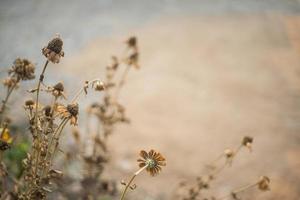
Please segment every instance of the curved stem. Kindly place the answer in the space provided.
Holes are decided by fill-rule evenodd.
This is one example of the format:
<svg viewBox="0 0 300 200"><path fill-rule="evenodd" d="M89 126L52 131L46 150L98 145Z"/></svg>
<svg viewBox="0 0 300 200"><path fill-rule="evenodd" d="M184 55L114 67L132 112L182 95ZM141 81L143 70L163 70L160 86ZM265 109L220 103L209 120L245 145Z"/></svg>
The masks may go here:
<svg viewBox="0 0 300 200"><path fill-rule="evenodd" d="M45 71L49 62L48 60L46 61L41 74L40 75L40 76L37 88L36 100L35 117L35 136L36 136L39 141L40 139L38 132L38 112L39 100L39 96L41 84L43 82L44 76ZM36 157L35 167L34 176L38 175L37 174L38 168L39 156L39 152L40 151L36 152L38 150L34 149L34 154Z"/></svg>
<svg viewBox="0 0 300 200"><path fill-rule="evenodd" d="M215 199L217 200L221 200L226 199L231 196L233 195L237 195L237 194L242 192L246 190L256 186L258 183L257 181L256 183L247 185L238 189L234 190L229 194L225 196Z"/></svg>
<svg viewBox="0 0 300 200"><path fill-rule="evenodd" d="M46 61L41 74L40 75L40 76L37 88L36 99L36 104L35 115L36 113L35 119L35 123L37 129L37 121L38 115L37 117L38 110L39 100L39 96L41 84L43 82L44 76L45 71L49 62L48 60Z"/></svg>
<svg viewBox="0 0 300 200"><path fill-rule="evenodd" d="M74 103L85 90L85 87L83 87L79 89L71 101L71 103ZM97 81L102 81L99 79L93 79L95 80L88 81L88 86L89 86Z"/></svg>
<svg viewBox="0 0 300 200"><path fill-rule="evenodd" d="M50 153L50 160L52 160L51 157L51 152L50 152L52 148L51 148L56 137L56 134L61 130L62 130L68 121L68 119L66 118L64 118L56 129L52 135L51 139L50 140L46 154L46 157L45 157L47 161L47 157L48 157ZM46 171L47 172L46 168L44 168L42 172L42 177ZM49 168L51 163L50 163L48 168L47 169Z"/></svg>
<svg viewBox="0 0 300 200"><path fill-rule="evenodd" d="M122 193L120 200L124 200L126 192L128 191L128 189L135 178L135 177L145 169L149 166L147 165L146 165L142 168L141 168L136 172L134 174L131 178L129 182L128 181L128 185L127 183L126 186Z"/></svg>
<svg viewBox="0 0 300 200"><path fill-rule="evenodd" d="M15 88L17 84L16 82L11 88L7 90L7 94L5 98L2 103L2 105L0 109L0 114L3 114L5 110L6 106L7 103L10 96ZM2 115L1 118L0 125L2 125L4 117Z"/></svg>

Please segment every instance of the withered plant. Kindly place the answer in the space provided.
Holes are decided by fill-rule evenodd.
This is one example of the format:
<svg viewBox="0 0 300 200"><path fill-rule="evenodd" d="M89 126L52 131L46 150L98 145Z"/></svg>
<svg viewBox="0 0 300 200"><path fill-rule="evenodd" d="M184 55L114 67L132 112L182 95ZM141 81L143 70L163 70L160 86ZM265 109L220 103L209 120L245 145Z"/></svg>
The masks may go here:
<svg viewBox="0 0 300 200"><path fill-rule="evenodd" d="M179 187L175 193L175 199L188 200L220 200L227 199L242 200L242 198L238 196L238 194L247 190L253 187L257 187L260 191L265 191L269 190L269 186L270 180L267 176L262 176L257 180L253 183L233 190L228 194L221 197L218 197L215 195L208 196L205 192L209 191L210 189L214 187L213 183L221 174L227 167L231 167L233 162L237 156L243 148L247 148L250 152L252 151L253 137L245 136L242 140L240 145L236 149L230 148L223 150L225 151L209 164L207 165L205 170L206 172L205 174L197 177L196 179L196 183L191 186L184 182L179 183Z"/></svg>
<svg viewBox="0 0 300 200"><path fill-rule="evenodd" d="M35 70L35 66L32 62L27 59L17 58L14 62L12 66L8 71L8 77L3 80L3 84L6 89L6 93L1 103L0 112L0 198L3 198L8 195L8 183L11 182L17 183L14 177L9 173L6 165L3 160L3 156L5 151L11 148L12 142L13 142L13 138L10 132L10 127L11 120L8 116L7 110L9 109L8 103L13 91L17 89L22 81L31 80L35 78L34 72Z"/></svg>
<svg viewBox="0 0 300 200"><path fill-rule="evenodd" d="M130 121L125 112L126 110L119 100L119 96L126 81L129 72L131 68L139 69L139 54L137 41L137 37L130 37L126 42L125 55L117 56L112 56L110 64L106 67L105 74L105 79L104 83L98 83L93 85L96 90L103 91L103 95L99 101L95 102L88 106L87 111L87 122L86 126L80 129L76 128L72 131L77 148L76 150L77 154L73 152L66 152L66 165L72 165L72 158L78 158L82 166L82 170L79 171L81 178L80 183L82 187L77 196L78 198L85 199L96 199L100 196L106 195L111 196L117 195L117 186L115 180L107 180L102 177L103 171L110 157L107 144L109 136L114 133L114 130L117 125L123 123L129 123ZM65 183L61 183L61 188L60 192L67 197L74 195L74 192L70 192L64 187ZM96 119L96 127L92 125L93 119ZM71 180L72 182L77 180Z"/></svg>

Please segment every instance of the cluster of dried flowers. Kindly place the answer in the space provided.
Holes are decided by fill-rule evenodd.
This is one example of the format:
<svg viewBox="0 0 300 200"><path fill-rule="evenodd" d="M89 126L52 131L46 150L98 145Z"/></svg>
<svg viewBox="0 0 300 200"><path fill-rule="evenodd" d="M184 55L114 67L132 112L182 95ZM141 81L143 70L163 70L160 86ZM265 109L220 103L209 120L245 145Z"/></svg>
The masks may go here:
<svg viewBox="0 0 300 200"><path fill-rule="evenodd" d="M269 189L270 179L266 176L261 176L258 180L253 183L243 187L233 190L228 194L222 197L211 196L207 197L207 195L203 192L210 190L213 186L212 182L215 181L218 176L222 172L223 172L226 167L231 167L232 163L234 159L241 150L243 148L247 148L250 152L252 151L253 137L245 136L242 140L240 144L237 149L225 149L223 153L219 156L210 164L206 166L207 173L201 176L197 176L195 185L190 186L185 182L181 182L177 191L174 198L184 200L214 200L229 199L231 198L237 200L241 200L242 198L238 196L238 194L253 187L257 187L260 191L268 191Z"/></svg>
<svg viewBox="0 0 300 200"><path fill-rule="evenodd" d="M119 95L125 83L130 68L139 68L139 51L136 37L130 37L127 41L126 55L122 57L112 56L112 61L106 68L106 78L104 83L98 79L84 82L83 86L69 102L66 96L62 81L50 86L44 83L45 72L49 63L57 64L64 55L62 39L58 35L42 49L42 54L46 57L46 61L38 80L37 87L29 91L35 98L26 100L24 106L29 122L29 128L32 138L32 148L23 161L24 174L18 179L10 176L7 167L2 159L4 152L10 148L14 139L10 133L11 120L7 116L7 106L9 98L21 81L34 79L35 64L26 59L17 58L8 73L8 77L4 79L3 84L7 91L0 109L0 200L7 200L16 199L20 200L45 199L53 189L53 184L58 184L57 190L62 199L73 199L75 195L77 199L96 199L100 196L107 195L114 197L119 193L115 180L104 180L102 176L105 165L109 159L109 153L107 145L107 141L117 124L130 122L126 115L125 108L119 101ZM208 173L197 178L195 186L187 187L185 183L180 184L178 191L185 191L176 195L173 199L192 200L218 200L230 198L236 200L240 199L240 192L256 187L263 192L269 190L270 179L266 176L262 176L252 184L233 190L228 194L222 197L211 196L207 197L202 190L209 190L212 186L213 182L224 169L231 166L235 157L243 148L247 148L251 153L252 149L253 138L245 136L237 149L225 149L221 155L207 167ZM81 138L81 130L75 127L72 132L76 145L76 152L65 152L66 163L71 164L71 157L75 155L82 165L81 183L81 190L69 192L65 186L75 182L68 177L64 177L63 172L53 167L54 160L60 150L59 144L62 133L68 123L74 127L78 125L79 106L77 100L82 93L87 94L90 87L103 93L102 99L90 105L87 110L88 119L86 129L84 130L85 138ZM133 182L138 175L145 170L152 176L157 176L166 164L165 156L154 150L147 151L142 150L137 161L139 168L127 182L123 181L121 183L124 187L119 200L124 200L129 189L133 190L137 187ZM52 99L52 103L48 105L40 102L39 98L42 92ZM97 125L96 130L91 129L89 120L93 117L97 119ZM126 67L122 72L122 66ZM120 76L115 76L119 72Z"/></svg>
<svg viewBox="0 0 300 200"><path fill-rule="evenodd" d="M56 64L60 62L60 58L64 56L62 39L58 35L49 42L47 46L42 49L42 54L46 57L46 61L39 78L36 88L29 91L31 93L36 95L34 99L25 100L24 108L29 120L29 128L32 138L32 147L31 151L27 153L27 157L23 161L24 172L19 180L12 179L15 184L12 190L4 187L6 178L9 177L7 169L2 158L3 152L10 147L13 139L10 134L9 125L10 121L5 115L8 100L11 94L18 86L21 81L34 79L35 64L26 59L17 58L8 73L8 78L4 79L3 83L7 90L6 96L2 102L0 113L0 144L1 148L0 155L1 166L0 170L1 182L1 199L45 199L47 195L51 190L51 182L62 177L63 173L53 168L53 161L59 148L59 141L65 126L70 122L70 124L76 126L78 121L79 107L77 100L79 93L73 98L71 102L66 103L65 89L63 84L60 82L52 86L47 86L44 82L45 72L49 62ZM52 104L46 105L40 103L39 98L42 91L45 91L48 96L53 99ZM103 84L99 79L84 83L84 89L86 92L89 85L96 85ZM99 88L94 89L99 91Z"/></svg>
<svg viewBox="0 0 300 200"><path fill-rule="evenodd" d="M8 102L11 95L13 91L17 89L21 81L31 80L35 78L34 72L35 70L35 66L30 60L26 59L17 58L14 62L12 66L8 71L8 77L3 80L3 84L6 89L6 93L4 98L1 103L0 112L0 194L5 193L6 180L11 178L8 173L6 165L3 161L3 157L4 151L8 150L12 146L13 138L11 134L10 127L11 119L7 115Z"/></svg>
<svg viewBox="0 0 300 200"><path fill-rule="evenodd" d="M100 101L95 102L88 106L87 111L87 125L82 129L73 129L73 136L78 148L76 149L77 154L73 151L69 153L66 153L66 162L69 166L73 164L72 159L75 157L81 159L82 170L80 183L82 188L77 195L84 199L95 199L100 195L105 195L116 196L118 191L116 182L112 180L106 180L101 176L110 156L107 145L107 141L109 137L114 131L115 127L119 124L125 123L126 124L130 122L130 121L126 115L126 110L119 100L119 95L126 81L129 72L131 68L139 68L138 60L139 56L137 37L130 37L126 42L127 46L125 50L125 55L119 56L112 56L110 64L106 67L105 74L105 82L93 82L92 87L98 91L103 91ZM68 189L62 189L63 196L71 196L68 193ZM96 118L96 127L91 126ZM84 138L81 137L83 131L84 135ZM86 91L87 87L82 91ZM91 187L86 187L87 184Z"/></svg>

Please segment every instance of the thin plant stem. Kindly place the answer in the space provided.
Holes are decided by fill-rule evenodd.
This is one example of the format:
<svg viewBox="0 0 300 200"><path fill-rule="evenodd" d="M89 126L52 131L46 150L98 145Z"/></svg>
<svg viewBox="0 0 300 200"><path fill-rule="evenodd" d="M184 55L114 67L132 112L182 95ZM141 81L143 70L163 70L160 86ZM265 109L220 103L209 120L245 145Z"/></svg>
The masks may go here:
<svg viewBox="0 0 300 200"><path fill-rule="evenodd" d="M3 114L5 110L6 106L7 103L10 96L15 88L17 84L16 82L10 89L8 88L6 97L5 98L3 101L0 111L0 114ZM0 125L2 125L4 117L2 116L1 115L1 120Z"/></svg>
<svg viewBox="0 0 300 200"><path fill-rule="evenodd" d="M123 191L121 196L120 200L124 200L126 192L128 191L128 189L133 181L137 175L141 173L142 171L148 167L148 165L145 165L145 166L141 168L136 172L134 174L131 178L130 180Z"/></svg>
<svg viewBox="0 0 300 200"><path fill-rule="evenodd" d="M46 158L46 161L49 154L50 154L51 148L53 144L53 142L56 136L56 134L59 130L63 129L63 128L68 121L67 117L66 119L65 117L58 126L52 135L52 136L49 143L45 158ZM44 168L42 173L42 177L44 174L47 170Z"/></svg>
<svg viewBox="0 0 300 200"><path fill-rule="evenodd" d="M71 101L71 103L74 103L85 90L85 87L83 87L79 89ZM97 81L102 81L99 79L93 79L95 80L88 81L88 85L89 87L91 83L92 84L96 82Z"/></svg>
<svg viewBox="0 0 300 200"><path fill-rule="evenodd" d="M125 82L128 75L129 71L131 67L130 65L127 65L125 70L124 73L123 73L121 78L117 86L115 93L115 100L116 102L120 94L121 89L123 86Z"/></svg>
<svg viewBox="0 0 300 200"><path fill-rule="evenodd" d="M42 83L44 78L44 74L46 70L47 66L49 62L48 60L46 61L39 79L36 94L36 100L35 117L35 135L39 141L40 139L38 132L38 110L39 102L39 98L41 83ZM38 175L37 174L38 168L39 156L39 152L40 151L36 152L38 150L34 149L34 155L36 156L35 167L34 176Z"/></svg>
<svg viewBox="0 0 300 200"><path fill-rule="evenodd" d="M60 136L60 135L62 132L66 124L68 123L69 119L67 119L62 125L60 129L58 130L57 134L54 139L55 141L56 139L56 142L54 148L54 152L53 150L52 155L49 156L51 156L50 159L50 164L47 169L49 170L51 163L53 162L54 156L56 153L58 149L58 140Z"/></svg>
<svg viewBox="0 0 300 200"><path fill-rule="evenodd" d="M215 200L220 200L227 199L227 198L232 196L233 194L235 195L251 188L256 186L258 183L257 181L256 183L247 185L238 189L234 190L229 194L225 196L218 198Z"/></svg>

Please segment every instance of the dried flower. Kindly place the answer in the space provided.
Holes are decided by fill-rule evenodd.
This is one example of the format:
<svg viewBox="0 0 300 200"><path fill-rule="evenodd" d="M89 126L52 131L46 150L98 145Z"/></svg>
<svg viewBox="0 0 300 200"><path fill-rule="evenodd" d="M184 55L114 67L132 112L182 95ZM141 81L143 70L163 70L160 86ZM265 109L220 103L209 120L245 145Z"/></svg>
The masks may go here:
<svg viewBox="0 0 300 200"><path fill-rule="evenodd" d="M133 36L129 38L126 42L128 46L128 47L133 48L135 48L137 45L137 38L134 36Z"/></svg>
<svg viewBox="0 0 300 200"><path fill-rule="evenodd" d="M252 151L252 148L253 138L248 136L245 136L242 141L242 145L246 147L251 151Z"/></svg>
<svg viewBox="0 0 300 200"><path fill-rule="evenodd" d="M235 154L233 150L229 149L225 149L224 152L224 153L227 159L229 159L233 158Z"/></svg>
<svg viewBox="0 0 300 200"><path fill-rule="evenodd" d="M51 113L52 115L51 111L52 109L50 105L48 105L43 108L45 115L45 116L50 117L51 117Z"/></svg>
<svg viewBox="0 0 300 200"><path fill-rule="evenodd" d="M224 153L226 160L226 161L230 166L232 164L234 156L235 156L235 152L231 149L225 149Z"/></svg>
<svg viewBox="0 0 300 200"><path fill-rule="evenodd" d="M153 176L157 175L161 170L162 169L161 166L166 166L165 158L158 152L156 152L153 150L151 150L147 153L146 151L142 150L140 152L140 156L143 158L137 160L139 163L139 167L142 168L146 166L146 170Z"/></svg>
<svg viewBox="0 0 300 200"><path fill-rule="evenodd" d="M62 50L63 42L61 38L60 38L58 34L57 36L48 43L47 47L44 47L42 50L43 55L50 61L53 63L58 63L60 62L60 58L64 56L64 51Z"/></svg>
<svg viewBox="0 0 300 200"><path fill-rule="evenodd" d="M48 90L51 91L53 96L57 98L60 97L64 97L62 98L66 99L64 92L64 86L62 82L60 82L56 84L51 88Z"/></svg>
<svg viewBox="0 0 300 200"><path fill-rule="evenodd" d="M270 183L270 179L266 176L261 176L259 181L258 184L258 188L263 191L271 190L270 189L270 185L269 187Z"/></svg>
<svg viewBox="0 0 300 200"><path fill-rule="evenodd" d="M33 110L34 109L36 105L34 101L31 99L25 101L25 105L24 108L29 110Z"/></svg>
<svg viewBox="0 0 300 200"><path fill-rule="evenodd" d="M98 81L94 82L92 86L95 90L96 91L101 91L105 90L106 86L105 85L102 81Z"/></svg>
<svg viewBox="0 0 300 200"><path fill-rule="evenodd" d="M7 87L7 88L11 88L17 86L19 81L15 78L13 77L9 77L3 80L3 85Z"/></svg>
<svg viewBox="0 0 300 200"><path fill-rule="evenodd" d="M137 69L141 68L140 67L138 63L139 61L139 54L137 50L135 49L133 49L132 52L131 51L128 57L127 56L126 62L127 64L132 66L136 68Z"/></svg>
<svg viewBox="0 0 300 200"><path fill-rule="evenodd" d="M17 58L14 62L14 64L10 70L9 71L9 75L10 73L11 77L15 78L18 80L30 80L35 78L34 72L35 70L35 65L27 59L25 59Z"/></svg>
<svg viewBox="0 0 300 200"><path fill-rule="evenodd" d="M68 107L66 107L62 105L58 105L56 109L59 114L64 118L69 118L70 120L70 124L73 125L77 125L77 123L79 108L77 103L73 103L68 105L66 106Z"/></svg>

